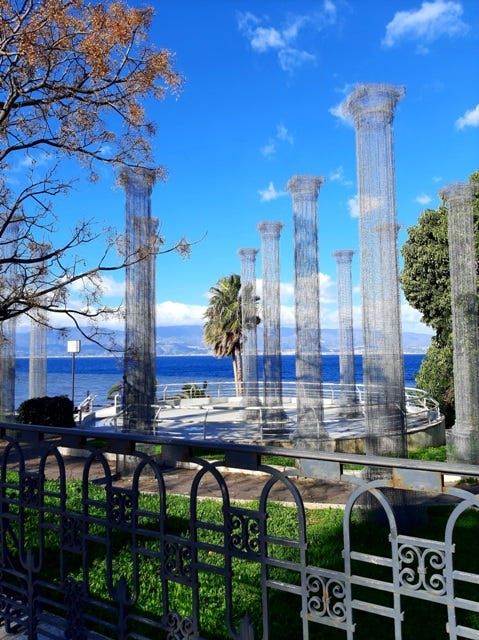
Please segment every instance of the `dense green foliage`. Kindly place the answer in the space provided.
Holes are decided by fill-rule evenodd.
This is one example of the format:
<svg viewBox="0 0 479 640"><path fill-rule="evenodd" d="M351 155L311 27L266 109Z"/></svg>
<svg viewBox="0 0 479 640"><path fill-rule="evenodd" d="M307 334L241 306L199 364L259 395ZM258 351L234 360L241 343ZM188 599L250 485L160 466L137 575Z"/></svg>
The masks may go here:
<svg viewBox="0 0 479 640"><path fill-rule="evenodd" d="M74 427L73 408L73 403L67 396L56 396L52 397L46 396L45 397L33 398L26 400L19 405L18 412L17 422L24 424L40 425L62 427Z"/></svg>
<svg viewBox="0 0 479 640"><path fill-rule="evenodd" d="M408 458L413 459L434 461L443 462L447 462L447 451L446 444L438 447L427 447L414 450L408 452Z"/></svg>
<svg viewBox="0 0 479 640"><path fill-rule="evenodd" d="M447 208L442 204L437 210L426 209L419 218L417 225L408 228L408 239L401 249L404 265L401 281L405 296L409 303L422 314L422 320L436 332L416 378L417 385L428 392L439 402L441 410L446 417L446 424L451 425L454 421L454 389L452 355L452 330L447 218ZM476 245L479 254L479 196L476 196L474 206ZM479 182L479 170L470 176L470 181Z"/></svg>

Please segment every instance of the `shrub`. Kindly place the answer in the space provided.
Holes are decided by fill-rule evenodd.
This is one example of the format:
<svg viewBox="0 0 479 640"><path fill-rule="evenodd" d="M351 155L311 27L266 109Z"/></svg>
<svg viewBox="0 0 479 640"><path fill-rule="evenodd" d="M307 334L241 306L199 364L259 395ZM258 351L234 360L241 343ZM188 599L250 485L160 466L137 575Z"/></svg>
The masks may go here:
<svg viewBox="0 0 479 640"><path fill-rule="evenodd" d="M67 396L56 396L52 397L44 396L46 397L32 398L21 403L18 409L18 413L17 422L24 424L30 424L61 427L72 427L75 425L73 415L73 403Z"/></svg>
<svg viewBox="0 0 479 640"><path fill-rule="evenodd" d="M200 388L197 384L184 384L181 391L180 396L182 398L202 398L207 397L206 390L208 382L205 380Z"/></svg>

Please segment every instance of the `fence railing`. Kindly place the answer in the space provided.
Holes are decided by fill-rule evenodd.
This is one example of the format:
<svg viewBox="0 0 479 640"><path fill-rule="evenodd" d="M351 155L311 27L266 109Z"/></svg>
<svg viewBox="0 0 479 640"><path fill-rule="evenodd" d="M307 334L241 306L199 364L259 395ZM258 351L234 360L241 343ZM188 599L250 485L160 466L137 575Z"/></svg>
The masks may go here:
<svg viewBox="0 0 479 640"><path fill-rule="evenodd" d="M201 398L219 401L237 397L236 384L232 381L219 380L210 382L190 382L186 384L175 383L161 384L157 385L156 392L157 401L165 403L178 401L182 398ZM343 406L345 402L357 403L360 407L364 402L365 388L363 384L347 385L334 382L324 382L320 385L315 383L303 384L303 392L312 399L320 394L326 407L332 408ZM412 387L405 387L406 413L410 421L434 422L440 418L439 404L426 391ZM280 395L285 403L296 398L297 394L297 386L295 381L281 382L281 395L269 385L269 392L276 397ZM247 383L243 383L243 398L248 401L248 396L254 394L250 384L249 390ZM254 386L254 393L264 398L264 386L260 380L260 384ZM382 391L380 387L377 392L380 400Z"/></svg>
<svg viewBox="0 0 479 640"><path fill-rule="evenodd" d="M236 396L238 390L233 380L215 380L206 382L192 381L185 383L161 383L156 386L156 395L158 400L166 401L170 399L204 397L209 397L215 399L222 399ZM335 401L347 396L355 397L361 402L364 397L364 384L348 385L330 382L324 382L319 385L315 383L303 383L303 387L311 397L321 396L328 401ZM405 387L407 401L425 400L432 405L438 405L425 391L412 387ZM285 398L295 398L297 394L297 385L295 381L282 381L281 386L281 396ZM262 380L256 385L242 382L242 394L246 396L255 392L264 396L264 385ZM275 395L279 395L278 390L272 387L272 383L268 383L268 388L275 391ZM378 389L379 396L382 389Z"/></svg>
<svg viewBox="0 0 479 640"><path fill-rule="evenodd" d="M131 433L100 434L94 430L49 428L2 423L0 482L0 621L6 632L35 638L193 639L224 638L245 639L386 638L404 639L479 638L478 496L473 491L479 480L479 467L475 466L248 445L161 438ZM342 506L322 504L327 487L341 493ZM249 480L248 502L233 499L234 489ZM472 478L475 483L457 484L460 478ZM181 477L188 478L187 485L179 487Z"/></svg>

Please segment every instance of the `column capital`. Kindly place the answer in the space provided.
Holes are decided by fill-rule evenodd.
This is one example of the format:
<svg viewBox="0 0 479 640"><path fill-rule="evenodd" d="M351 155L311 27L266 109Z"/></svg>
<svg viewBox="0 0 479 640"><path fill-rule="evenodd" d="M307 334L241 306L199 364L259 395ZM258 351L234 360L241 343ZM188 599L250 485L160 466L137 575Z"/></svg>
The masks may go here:
<svg viewBox="0 0 479 640"><path fill-rule="evenodd" d="M332 256L336 259L337 263L345 264L350 263L351 263L352 259L352 257L355 253L355 251L353 250L337 250L332 253Z"/></svg>
<svg viewBox="0 0 479 640"><path fill-rule="evenodd" d="M134 168L130 168L124 169L120 172L118 180L120 185L125 189L129 188L152 188L156 182L157 172L155 169L142 167L136 167Z"/></svg>
<svg viewBox="0 0 479 640"><path fill-rule="evenodd" d="M284 222L274 221L263 221L258 224L257 229L261 234L268 235L279 235L280 231L284 226Z"/></svg>
<svg viewBox="0 0 479 640"><path fill-rule="evenodd" d="M359 84L346 99L344 103L344 111L352 116L355 128L369 118L373 118L375 122L381 121L385 124L392 123L394 109L397 103L405 94L405 87L387 84L371 83L369 84Z"/></svg>
<svg viewBox="0 0 479 640"><path fill-rule="evenodd" d="M479 184L477 183L463 181L465 182L454 182L447 185L437 193L446 204L460 201L462 202L471 200L475 194L479 194Z"/></svg>
<svg viewBox="0 0 479 640"><path fill-rule="evenodd" d="M320 187L326 181L325 177L308 175L295 175L290 178L286 184L286 190L290 192L293 198L307 198L316 199L318 195Z"/></svg>
<svg viewBox="0 0 479 640"><path fill-rule="evenodd" d="M259 251L259 249L255 248L239 248L237 252L240 257L241 258L250 259L254 259Z"/></svg>

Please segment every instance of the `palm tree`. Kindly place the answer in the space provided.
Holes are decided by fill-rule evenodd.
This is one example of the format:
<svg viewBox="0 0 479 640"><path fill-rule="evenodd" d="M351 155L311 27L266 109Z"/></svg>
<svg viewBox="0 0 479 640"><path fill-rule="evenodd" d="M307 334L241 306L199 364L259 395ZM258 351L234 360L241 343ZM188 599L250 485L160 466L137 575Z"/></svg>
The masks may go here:
<svg viewBox="0 0 479 640"><path fill-rule="evenodd" d="M240 294L241 282L239 274L233 274L220 278L215 286L210 288L209 292L211 296L207 309L204 314L205 322L203 326L203 341L212 348L213 355L219 358L232 357L233 371L237 395L241 395L242 389L241 345L242 333L241 305Z"/></svg>

